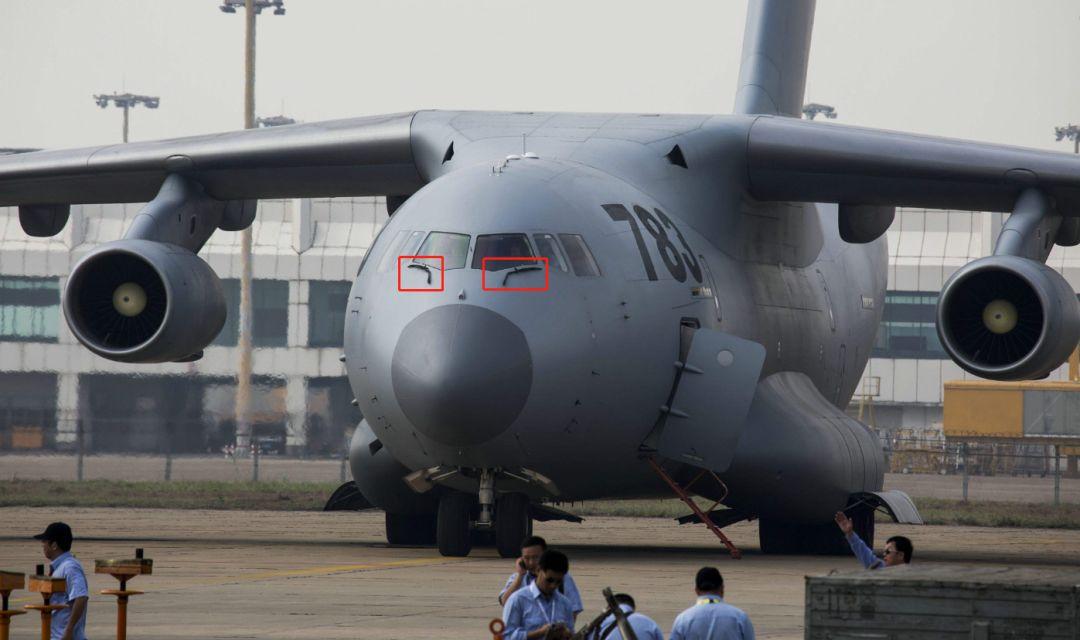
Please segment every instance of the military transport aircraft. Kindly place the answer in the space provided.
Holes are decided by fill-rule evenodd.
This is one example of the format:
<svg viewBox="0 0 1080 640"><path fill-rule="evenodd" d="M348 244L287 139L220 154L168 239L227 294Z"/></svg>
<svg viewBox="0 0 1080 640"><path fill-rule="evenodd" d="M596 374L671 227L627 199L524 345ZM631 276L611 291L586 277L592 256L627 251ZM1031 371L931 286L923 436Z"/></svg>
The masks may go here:
<svg viewBox="0 0 1080 640"><path fill-rule="evenodd" d="M844 411L870 355L886 289L886 232L897 205L1011 213L993 254L960 268L941 290L937 329L950 357L972 374L1002 380L1041 378L1064 362L1080 336L1080 307L1067 282L1044 263L1052 246L1080 243L1080 162L1063 154L801 120L814 0L751 0L734 115L451 112L426 111L77 150L46 151L0 158L0 205L18 205L22 227L33 236L60 233L72 203L149 202L122 239L97 246L76 264L67 282L62 309L75 336L96 355L125 362L150 363L196 359L224 325L225 308L219 279L197 253L215 229L238 230L252 223L258 198L385 195L391 216L359 268L348 302L343 361L363 415L350 451L355 484L367 502L385 511L390 543L436 543L444 555L467 555L475 531L493 532L500 553L513 554L535 518L573 518L555 504L594 498L670 495L665 475L682 486L706 472L690 490L727 506L709 516L718 525L758 517L764 552L832 551L840 538L831 522L834 511L849 507L865 537L871 537L875 507L911 522L919 516L905 495L882 491L884 463L878 438Z"/></svg>

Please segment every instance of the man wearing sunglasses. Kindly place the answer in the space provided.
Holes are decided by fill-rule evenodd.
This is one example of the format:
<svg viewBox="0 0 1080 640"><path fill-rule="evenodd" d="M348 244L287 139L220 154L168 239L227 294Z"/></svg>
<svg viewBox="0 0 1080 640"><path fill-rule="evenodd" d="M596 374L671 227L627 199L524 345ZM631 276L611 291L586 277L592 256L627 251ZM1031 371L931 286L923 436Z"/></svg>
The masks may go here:
<svg viewBox="0 0 1080 640"><path fill-rule="evenodd" d="M887 540L884 553L882 558L878 558L860 537L855 533L852 521L841 511L835 514L835 521L845 536L852 551L866 569L878 569L902 565L912 562L913 545L910 539L904 536L893 536Z"/></svg>
<svg viewBox="0 0 1080 640"><path fill-rule="evenodd" d="M539 558L535 579L527 588L518 589L507 599L503 613L503 620L506 625L503 636L504 640L571 640L574 623L574 615L572 603L558 588L562 583L568 571L569 563L567 556L557 550L547 549Z"/></svg>

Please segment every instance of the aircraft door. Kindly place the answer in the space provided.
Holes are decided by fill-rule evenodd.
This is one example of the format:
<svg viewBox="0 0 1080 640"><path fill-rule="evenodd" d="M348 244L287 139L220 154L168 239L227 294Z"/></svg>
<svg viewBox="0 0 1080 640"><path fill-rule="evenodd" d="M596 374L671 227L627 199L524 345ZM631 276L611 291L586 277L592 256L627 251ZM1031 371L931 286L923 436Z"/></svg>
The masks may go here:
<svg viewBox="0 0 1080 640"><path fill-rule="evenodd" d="M717 472L724 472L729 467L748 414L765 358L765 348L759 344L720 331L683 326L682 331L690 334L689 349L683 348L680 373L670 406L662 408L666 416L657 441L657 451L663 456Z"/></svg>

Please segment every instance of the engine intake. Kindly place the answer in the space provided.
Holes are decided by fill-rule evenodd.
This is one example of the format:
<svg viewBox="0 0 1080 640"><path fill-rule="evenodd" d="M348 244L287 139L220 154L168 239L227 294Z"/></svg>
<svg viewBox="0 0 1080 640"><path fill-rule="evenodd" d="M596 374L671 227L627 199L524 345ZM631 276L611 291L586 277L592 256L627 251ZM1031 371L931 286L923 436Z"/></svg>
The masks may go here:
<svg viewBox="0 0 1080 640"><path fill-rule="evenodd" d="M943 287L937 308L937 331L943 346L955 362L967 371L981 377L1000 380L1042 379L1066 360L1080 339L1080 309L1075 292L1058 272L1037 261L1016 256L1000 255L980 259L966 265L956 272Z"/></svg>
<svg viewBox="0 0 1080 640"><path fill-rule="evenodd" d="M226 319L225 301L220 281L209 265L189 250L175 245L141 239L125 239L104 244L89 252L73 269L67 283L63 303L65 317L75 337L94 353L112 360L136 363L151 363L185 360L197 354L218 335Z"/></svg>

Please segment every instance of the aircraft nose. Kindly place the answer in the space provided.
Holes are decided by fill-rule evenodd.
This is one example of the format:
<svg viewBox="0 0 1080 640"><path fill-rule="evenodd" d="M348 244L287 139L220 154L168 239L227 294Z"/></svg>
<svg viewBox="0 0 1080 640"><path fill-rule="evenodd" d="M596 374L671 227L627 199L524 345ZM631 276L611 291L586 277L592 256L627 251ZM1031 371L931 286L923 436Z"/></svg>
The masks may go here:
<svg viewBox="0 0 1080 640"><path fill-rule="evenodd" d="M529 395L532 382L532 357L524 334L513 322L492 310L472 305L456 304L437 307L423 312L406 326L395 347L391 367L391 379L397 401L415 428L434 440L449 445L475 445L491 439L505 431L521 412Z"/></svg>

